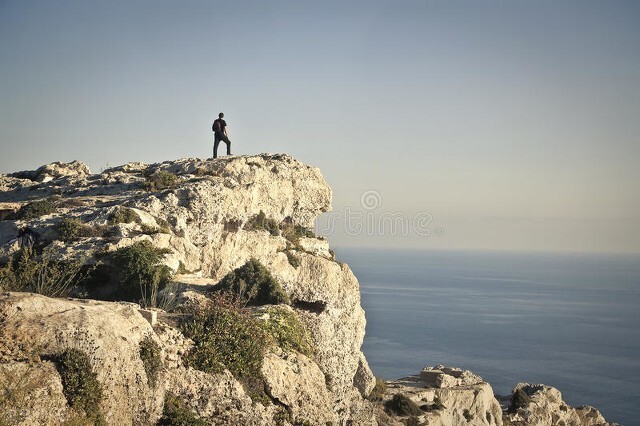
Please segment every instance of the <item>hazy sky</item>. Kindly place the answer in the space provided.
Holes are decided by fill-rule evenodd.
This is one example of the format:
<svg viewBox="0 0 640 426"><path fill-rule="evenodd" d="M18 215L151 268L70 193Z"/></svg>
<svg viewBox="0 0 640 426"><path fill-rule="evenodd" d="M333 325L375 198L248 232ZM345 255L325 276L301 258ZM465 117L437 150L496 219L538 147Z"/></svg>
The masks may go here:
<svg viewBox="0 0 640 426"><path fill-rule="evenodd" d="M57 1L0 0L0 173L33 168L52 161L83 160L93 171L131 161L153 162L182 157L210 157L212 116L224 110L236 153L285 152L321 169L334 190L335 216L321 220L320 224L335 223L329 237L335 245L354 245L547 250L640 251L640 3L633 1L310 1ZM343 222L346 213L361 214L361 232ZM429 214L428 236L415 231L415 221ZM388 226L384 215L393 215L400 225ZM410 225L406 236L400 232L402 223Z"/></svg>

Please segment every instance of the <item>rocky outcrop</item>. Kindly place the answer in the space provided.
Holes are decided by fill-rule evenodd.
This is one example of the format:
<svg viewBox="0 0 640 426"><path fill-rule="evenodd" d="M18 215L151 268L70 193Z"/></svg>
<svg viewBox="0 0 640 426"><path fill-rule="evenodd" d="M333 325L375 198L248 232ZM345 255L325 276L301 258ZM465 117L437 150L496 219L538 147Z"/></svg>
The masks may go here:
<svg viewBox="0 0 640 426"><path fill-rule="evenodd" d="M426 367L420 374L393 381L387 382L387 389L378 408L378 420L380 424L399 425L411 418L415 419L416 424L451 426L467 424L471 425L502 425L502 410L498 401L494 396L491 386L473 373L455 368L448 368L441 365L435 368ZM413 415L400 415L389 408L389 404L395 395L402 395L414 402L421 412Z"/></svg>
<svg viewBox="0 0 640 426"><path fill-rule="evenodd" d="M376 406L378 424L389 425L417 424L424 425L439 425L446 426L463 425L560 426L613 426L595 408L587 406L573 408L564 402L558 389L543 385L518 384L502 406L493 393L491 386L480 377L467 370L439 365L435 367L426 367L417 375L387 382L387 389ZM401 395L412 401L419 410L412 414L397 412L391 403L395 395Z"/></svg>
<svg viewBox="0 0 640 426"><path fill-rule="evenodd" d="M426 367L420 374L391 382L381 395L361 349L366 323L357 280L347 265L335 260L327 242L307 231L318 215L331 209L331 190L318 169L303 164L289 156L264 154L211 160L185 159L157 164L131 163L92 175L82 162L48 164L36 170L0 175L0 265L27 246L46 253L50 262L79 262L89 269L108 261L108 254L143 241L166 251L161 261L175 273L175 285L163 293L172 302L161 309L143 309L134 303L74 298L51 298L36 294L4 291L0 276L0 423L31 425L80 424L89 422L71 399L59 355L77 349L87 356L90 370L102 387L102 397L96 410L108 425L153 424L162 416L165 402L177 397L188 412L209 424L234 425L332 425L409 424L450 425L608 425L597 410L590 407L573 408L564 403L558 390L541 385L518 385L514 391L515 405L501 407L488 382L468 371L444 366ZM302 323L314 348L305 354L270 341L260 367L263 394L256 396L247 385L247 378L235 377L228 368L214 373L197 370L185 360L197 343L186 337L177 325L185 309L211 304L205 293L216 288L222 278L251 259L259 261L278 282L291 305L285 309ZM417 406L411 415L393 410L389 404L401 395ZM114 296L102 280L99 297ZM261 319L265 311L256 307L253 314ZM293 238L281 229L295 230Z"/></svg>
<svg viewBox="0 0 640 426"><path fill-rule="evenodd" d="M370 424L373 420L372 407L365 397L375 381L361 352L365 323L357 279L346 265L335 261L326 241L307 234L293 242L282 235L247 225L258 213L270 221L302 227L311 227L317 215L331 209L331 190L318 169L303 164L286 155L261 155L214 160L186 159L151 165L132 163L93 175L80 163L46 165L36 171L0 176L0 209L9 212L1 223L0 258L6 259L26 245L44 247L58 261L78 260L90 266L98 257L141 241L150 241L155 247L167 249L163 262L173 270L182 272L175 278L193 294L183 300L198 301L198 293L215 285L222 277L252 258L261 262L281 284L295 312L310 333L314 346L314 358L273 348L265 357L263 368L266 389L273 403L252 402L240 383L228 371L214 376L185 366L181 358L191 345L174 326L162 320L153 328L133 304L75 300L48 299L41 296L13 293L1 296L0 309L7 321L5 329L12 344L1 353L8 364L24 365L30 362L20 349L37 348L40 355L59 353L66 347L81 344L90 355L106 394L102 410L108 422L115 424L134 424L159 418L166 392L182 397L198 416L217 424L269 424L279 409L287 414L281 418L291 422ZM145 336L152 336L163 348L163 373L160 386L153 389L146 382L138 345ZM58 224L73 218L92 232L76 238L61 238ZM48 203L43 214L23 215L27 205L40 201ZM124 208L127 212L127 220L114 219ZM52 403L64 412L59 395ZM40 419L33 413L29 420L35 425ZM291 255L298 261L293 267Z"/></svg>
<svg viewBox="0 0 640 426"><path fill-rule="evenodd" d="M541 426L545 425L588 426L609 426L613 424L606 421L598 410L589 406L583 406L575 408L570 406L563 401L561 393L555 388L540 384L518 383L513 390L511 406L505 415L508 424L515 426Z"/></svg>

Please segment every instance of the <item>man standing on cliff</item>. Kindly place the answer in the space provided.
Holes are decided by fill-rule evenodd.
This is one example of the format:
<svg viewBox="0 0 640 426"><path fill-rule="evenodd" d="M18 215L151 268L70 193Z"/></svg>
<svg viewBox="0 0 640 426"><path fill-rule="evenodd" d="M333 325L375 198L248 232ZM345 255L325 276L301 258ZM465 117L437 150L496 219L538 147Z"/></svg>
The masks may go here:
<svg viewBox="0 0 640 426"><path fill-rule="evenodd" d="M217 152L218 146L221 140L225 142L227 147L227 155L232 155L230 151L231 142L228 137L227 129L227 125L224 119L223 120L224 114L220 112L217 119L213 122L212 130L214 131L214 138L213 159L217 158Z"/></svg>

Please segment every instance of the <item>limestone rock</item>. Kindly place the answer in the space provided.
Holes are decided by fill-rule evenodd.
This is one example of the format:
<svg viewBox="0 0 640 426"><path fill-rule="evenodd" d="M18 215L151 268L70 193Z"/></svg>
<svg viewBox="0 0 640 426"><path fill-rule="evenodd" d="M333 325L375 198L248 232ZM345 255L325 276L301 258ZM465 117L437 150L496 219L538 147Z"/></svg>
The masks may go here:
<svg viewBox="0 0 640 426"><path fill-rule="evenodd" d="M308 329L316 349L313 360L291 353L286 359L272 354L265 360L265 381L293 417L359 424L372 424L372 407L364 398L375 382L361 351L365 325L357 279L346 265L334 261L326 240L305 236L294 241L248 225L259 212L273 222L311 227L316 217L331 208L331 190L317 168L307 166L286 155L261 154L212 160L184 159L156 164L131 163L91 175L81 163L51 164L37 170L0 176L0 203L11 204L12 211L33 200L48 199L56 207L53 213L30 219L1 221L0 258L5 258L27 243L47 247L57 261L80 260L90 265L98 261L97 254L107 253L143 240L170 251L162 261L175 271L181 268L190 272L176 278L184 290L179 302L185 305L206 303L200 293L214 286L227 274L253 257L262 262L279 281L291 300L293 309ZM44 301L38 296L19 296L27 306L20 311L25 323L32 324L38 341L49 342L55 334L67 344L74 342L73 331L78 328L92 344L90 351L100 359L110 359L99 369L99 379L104 379L109 395L104 408L109 420L122 424L139 421L159 415L166 390L188 398L198 416L223 424L249 424L272 416L277 408L251 402L239 383L227 374L214 377L185 367L181 359L192 343L160 318L154 330L133 305L59 300ZM149 390L135 350L143 335L151 335L163 346L165 390ZM64 218L75 218L96 231L93 236L60 242L55 226ZM115 214L125 208L134 214L128 223L114 223ZM155 176L169 176L166 186L152 188L147 182ZM134 331L130 322L116 330L105 323L107 317L114 324L126 323L121 317L136 318ZM57 320L43 319L34 305L39 304ZM282 374L299 389L295 393L283 387ZM291 266L285 250L299 259L298 267ZM3 302L5 309L13 304L14 295ZM15 362L17 354L9 351L7 358ZM64 347L48 344L50 352ZM28 333L20 331L21 338L29 340ZM64 317L66 326L56 322ZM130 361L112 361L113 357Z"/></svg>
<svg viewBox="0 0 640 426"><path fill-rule="evenodd" d="M424 377L420 374L401 379L387 382L387 391L383 399L382 406L397 394L402 394L412 400L418 406L422 408L424 414L418 417L420 421L430 425L455 426L464 424L472 426L477 425L502 425L502 411L499 403L494 396L491 386L486 382L460 383L446 387L437 385L429 374ZM402 418L391 412L383 412L381 406L378 410L378 419L380 424L400 424ZM443 370L453 372L462 372L463 370L438 366ZM431 366L422 371L433 371Z"/></svg>
<svg viewBox="0 0 640 426"><path fill-rule="evenodd" d="M513 393L520 391L524 392L529 398L528 402L522 406L516 407L510 412L506 413L506 417L512 426L541 426L545 425L586 426L610 426L615 425L606 421L599 411L592 407L586 406L574 408L565 403L559 390L550 386L539 384L518 383L513 389Z"/></svg>
<svg viewBox="0 0 640 426"><path fill-rule="evenodd" d="M41 167L34 171L25 171L13 173L9 176L41 182L47 182L57 178L66 177L75 177L82 178L90 175L89 168L83 163L77 160L69 163L56 162L41 166Z"/></svg>
<svg viewBox="0 0 640 426"><path fill-rule="evenodd" d="M146 422L149 417L157 417L162 409L162 400L149 385L143 364L139 355L140 349L139 344L145 336L154 336L153 330L147 321L138 313L136 305L125 303L114 303L93 301L54 299L27 293L0 293L0 317L3 321L0 349L0 359L13 363L22 362L24 369L33 368L33 363L28 362L29 358L38 357L45 359L71 348L82 350L92 361L92 366L103 386L104 397L100 408L109 424L128 424ZM33 418L46 418L48 411L67 412L66 400L60 399L59 392L49 392L42 399L43 404L34 407ZM48 368L43 370L44 380L55 386L59 378L55 369Z"/></svg>
<svg viewBox="0 0 640 426"><path fill-rule="evenodd" d="M338 415L333 412L331 396L326 387L324 375L318 366L304 355L300 354L278 351L268 353L264 360L263 371L266 381L266 389L269 395L280 404L284 405L291 414L294 421L307 421L314 424L338 423Z"/></svg>

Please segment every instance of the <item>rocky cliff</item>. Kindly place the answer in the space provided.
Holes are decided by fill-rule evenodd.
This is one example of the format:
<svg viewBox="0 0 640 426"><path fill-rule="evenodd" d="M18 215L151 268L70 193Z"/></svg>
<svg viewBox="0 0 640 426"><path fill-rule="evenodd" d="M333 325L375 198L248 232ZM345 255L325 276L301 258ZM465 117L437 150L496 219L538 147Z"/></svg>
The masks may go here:
<svg viewBox="0 0 640 426"><path fill-rule="evenodd" d="M316 216L331 209L331 190L319 171L286 155L262 155L209 160L185 159L150 165L131 163L92 175L82 162L48 164L36 170L0 175L0 304L0 424L199 424L442 424L499 425L504 423L586 425L607 424L594 408L576 410L563 403L559 393L551 388L520 385L513 393L523 399L504 415L489 385L471 373L441 368L422 371L421 375L389 383L386 388L374 378L360 349L365 331L365 315L361 307L358 282L348 266L336 260L326 241L310 231ZM419 411L407 412L394 408L401 395L416 404ZM248 361L237 353L242 343L259 357ZM217 305L222 288L233 294L231 305ZM224 354L213 363L199 354ZM254 288L248 273L264 284ZM246 372L257 362L258 372L252 376ZM255 326L247 332L236 325Z"/></svg>

